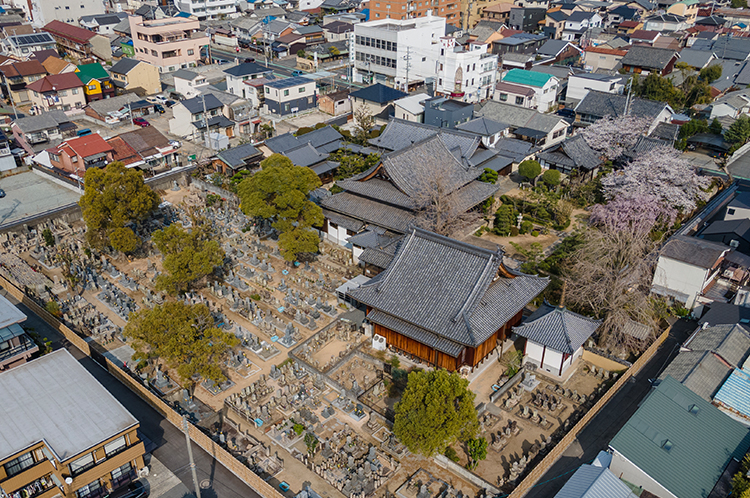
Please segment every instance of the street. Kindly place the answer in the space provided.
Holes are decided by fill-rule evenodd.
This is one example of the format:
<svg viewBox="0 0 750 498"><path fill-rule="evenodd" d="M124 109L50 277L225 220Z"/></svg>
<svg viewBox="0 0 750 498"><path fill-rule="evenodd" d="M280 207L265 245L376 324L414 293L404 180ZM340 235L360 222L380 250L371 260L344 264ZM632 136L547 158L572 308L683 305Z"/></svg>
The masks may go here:
<svg viewBox="0 0 750 498"><path fill-rule="evenodd" d="M23 312L28 317L23 327L49 339L55 349L64 347L119 401L140 421L139 432L142 436L147 450L165 467L179 478L182 484L192 493L194 489L187 452L184 433L175 427L138 396L122 384L92 359L70 344L56 331L3 289L1 293ZM193 451L202 498L260 498L260 496L198 446L193 444ZM174 486L159 495L168 498L181 498L184 494L184 487ZM155 494L150 498L159 498ZM180 491L179 495L173 491Z"/></svg>
<svg viewBox="0 0 750 498"><path fill-rule="evenodd" d="M652 387L650 380L656 378L679 351L679 347L698 326L694 321L680 320L674 324L668 337L653 357L635 378L631 378L623 387L583 430L574 444L563 455L542 477L537 485L526 494L526 498L549 498L555 495L580 465L591 462L601 450L606 450L610 441L636 411L640 403Z"/></svg>

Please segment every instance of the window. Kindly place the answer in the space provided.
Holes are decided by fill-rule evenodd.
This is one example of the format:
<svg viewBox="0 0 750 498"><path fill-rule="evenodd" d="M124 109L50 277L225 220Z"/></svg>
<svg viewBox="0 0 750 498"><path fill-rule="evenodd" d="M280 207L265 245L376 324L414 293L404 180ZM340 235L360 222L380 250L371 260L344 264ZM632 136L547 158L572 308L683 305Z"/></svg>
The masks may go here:
<svg viewBox="0 0 750 498"><path fill-rule="evenodd" d="M79 489L76 493L77 497L80 498L98 496L101 494L101 485L98 479L93 482Z"/></svg>
<svg viewBox="0 0 750 498"><path fill-rule="evenodd" d="M507 101L508 99L508 94L504 93L500 93L498 97L499 100L503 102Z"/></svg>
<svg viewBox="0 0 750 498"><path fill-rule="evenodd" d="M299 93L304 93L305 91L305 87L300 87L299 89Z"/></svg>
<svg viewBox="0 0 750 498"><path fill-rule="evenodd" d="M283 93L284 96L288 96L289 94L289 90L287 89L285 89Z"/></svg>
<svg viewBox="0 0 750 498"><path fill-rule="evenodd" d="M192 49L188 49L187 51L187 55L190 56L194 55L194 50Z"/></svg>
<svg viewBox="0 0 750 498"><path fill-rule="evenodd" d="M728 208L727 213L727 214L732 215L736 214L735 213L735 209L733 208Z"/></svg>
<svg viewBox="0 0 750 498"><path fill-rule="evenodd" d="M65 7L66 10L70 10L70 7L68 6Z"/></svg>
<svg viewBox="0 0 750 498"><path fill-rule="evenodd" d="M96 85L90 85L88 86L88 90L89 90L93 91L97 89Z"/></svg>
<svg viewBox="0 0 750 498"><path fill-rule="evenodd" d="M155 56L159 56L158 55L157 51L153 50L151 50L151 55L157 57Z"/></svg>
<svg viewBox="0 0 750 498"><path fill-rule="evenodd" d="M104 445L105 454L110 457L121 451L126 448L127 444L124 435Z"/></svg>
<svg viewBox="0 0 750 498"><path fill-rule="evenodd" d="M70 469L72 474L75 475L79 474L85 471L94 466L94 462L93 455L89 453L75 461L70 464Z"/></svg>
<svg viewBox="0 0 750 498"><path fill-rule="evenodd" d="M13 476L34 465L34 461L32 453L28 452L8 462L4 465L6 472L9 477Z"/></svg>
<svg viewBox="0 0 750 498"><path fill-rule="evenodd" d="M132 479L133 470L132 466L129 462L111 472L112 481L115 488Z"/></svg>
<svg viewBox="0 0 750 498"><path fill-rule="evenodd" d="M565 133L565 130L559 130L553 133L553 139L559 138L561 136Z"/></svg>
<svg viewBox="0 0 750 498"><path fill-rule="evenodd" d="M518 95L515 99L516 106L517 105L523 105L524 103L524 98L519 96Z"/></svg>
<svg viewBox="0 0 750 498"><path fill-rule="evenodd" d="M79 89L75 88L72 89L72 94L74 95L78 95L79 91Z"/></svg>

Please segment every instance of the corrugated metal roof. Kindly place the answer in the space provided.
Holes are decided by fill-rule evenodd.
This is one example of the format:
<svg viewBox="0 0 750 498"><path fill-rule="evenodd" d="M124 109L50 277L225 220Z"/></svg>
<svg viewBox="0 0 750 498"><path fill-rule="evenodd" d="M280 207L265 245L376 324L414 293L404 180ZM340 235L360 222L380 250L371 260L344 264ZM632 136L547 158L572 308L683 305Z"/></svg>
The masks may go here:
<svg viewBox="0 0 750 498"><path fill-rule="evenodd" d="M719 403L747 418L750 418L750 374L746 371L735 369L727 379L714 397L714 401Z"/></svg>
<svg viewBox="0 0 750 498"><path fill-rule="evenodd" d="M636 498L628 486L621 481L606 467L584 464L579 468L554 497L555 498Z"/></svg>

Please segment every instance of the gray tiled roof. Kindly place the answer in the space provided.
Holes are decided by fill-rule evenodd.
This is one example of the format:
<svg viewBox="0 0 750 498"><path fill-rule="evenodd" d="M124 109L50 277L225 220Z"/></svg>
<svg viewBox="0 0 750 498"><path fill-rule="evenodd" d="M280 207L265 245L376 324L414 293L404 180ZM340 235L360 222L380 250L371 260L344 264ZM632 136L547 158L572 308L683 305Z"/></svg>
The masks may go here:
<svg viewBox="0 0 750 498"><path fill-rule="evenodd" d="M244 165L246 160L263 154L260 151L250 144L244 144L219 152L218 157L224 162L234 168Z"/></svg>
<svg viewBox="0 0 750 498"><path fill-rule="evenodd" d="M43 130L57 128L60 124L70 122L70 118L63 111L57 110L55 111L50 111L34 116L29 116L15 120L14 123L25 133L31 133Z"/></svg>
<svg viewBox="0 0 750 498"><path fill-rule="evenodd" d="M138 102L141 99L134 93L127 93L122 95L90 102L87 106L101 116L105 116L111 112L117 111L128 105L130 103Z"/></svg>
<svg viewBox="0 0 750 498"><path fill-rule="evenodd" d="M539 158L551 163L564 165L568 167L577 168L587 171L593 170L603 164L598 155L586 142L582 135L578 135L567 139L557 146L538 154Z"/></svg>
<svg viewBox="0 0 750 498"><path fill-rule="evenodd" d="M381 248L392 243L395 239L402 238L396 234L392 234L385 230L381 229L369 229L361 233L352 236L347 239L348 242L362 248Z"/></svg>
<svg viewBox="0 0 750 498"><path fill-rule="evenodd" d="M326 218L335 223L345 228L356 232L362 229L364 225L361 221L355 219L338 213L333 212L323 209L323 213Z"/></svg>
<svg viewBox="0 0 750 498"><path fill-rule="evenodd" d="M389 265L393 258L398 247L398 244L394 244L384 249L370 248L365 249L359 256L358 259L362 262L384 269Z"/></svg>
<svg viewBox="0 0 750 498"><path fill-rule="evenodd" d="M621 63L625 65L661 70L665 69L675 55L675 51L670 49L641 46L636 45L629 49L627 54L622 58Z"/></svg>
<svg viewBox="0 0 750 498"><path fill-rule="evenodd" d="M702 268L712 268L725 251L729 251L729 247L723 244L700 239L683 235L675 235L664 245L661 251L661 256L690 264Z"/></svg>
<svg viewBox="0 0 750 498"><path fill-rule="evenodd" d="M346 191L354 193L379 201L401 207L407 209L415 209L418 207L411 198L388 181L377 178L373 178L366 181L360 181L351 179L343 180L336 182L338 186Z"/></svg>
<svg viewBox="0 0 750 498"><path fill-rule="evenodd" d="M204 96L200 96L178 102L178 105L182 105L192 114L202 113L204 109L204 99L205 101L205 110L211 110L224 107L222 103L217 97L212 94L207 94Z"/></svg>
<svg viewBox="0 0 750 498"><path fill-rule="evenodd" d="M265 144L272 152L282 154L286 151L300 145L296 137L290 133L286 133L281 135L267 139Z"/></svg>
<svg viewBox="0 0 750 498"><path fill-rule="evenodd" d="M702 68L715 56L712 51L697 50L689 48L685 48L680 53L680 61L698 69Z"/></svg>
<svg viewBox="0 0 750 498"><path fill-rule="evenodd" d="M618 117L624 114L627 95L611 94L594 90L590 90L577 106L575 110L577 114L588 115L601 118L607 116ZM637 116L647 118L654 119L668 106L667 103L634 97L631 101L630 108L630 113Z"/></svg>
<svg viewBox="0 0 750 498"><path fill-rule="evenodd" d="M308 143L305 143L287 151L283 154L290 159L294 164L299 166L308 167L321 162L328 158L328 154L319 153L313 146Z"/></svg>
<svg viewBox="0 0 750 498"><path fill-rule="evenodd" d="M682 351L674 358L659 377L660 381L669 376L680 382L703 399L710 402L715 394L729 375L732 369L719 359L710 351Z"/></svg>
<svg viewBox="0 0 750 498"><path fill-rule="evenodd" d="M110 73L123 74L127 74L142 61L134 60L136 59L123 58L110 68Z"/></svg>
<svg viewBox="0 0 750 498"><path fill-rule="evenodd" d="M465 131L445 129L439 127L392 118L380 136L369 140L370 144L387 150L396 151L409 147L427 138L440 134L448 148L452 150L456 147L460 147L463 157L470 157L479 144L480 140L475 134Z"/></svg>
<svg viewBox="0 0 750 498"><path fill-rule="evenodd" d="M349 292L354 299L371 307L377 319L382 313L427 333L460 345L473 347L480 345L521 310L549 284L547 279L513 272L503 268L501 251L494 252L419 229L413 229L405 238L389 267L376 278ZM447 345L435 343L435 348L445 351ZM502 267L512 278L498 275ZM434 339L426 334L426 340ZM417 334L416 329L409 334Z"/></svg>
<svg viewBox="0 0 750 498"><path fill-rule="evenodd" d="M332 127L330 125L312 131L300 136L296 137L299 143L309 142L313 147L317 148L336 141L343 139L342 135Z"/></svg>
<svg viewBox="0 0 750 498"><path fill-rule="evenodd" d="M549 40L537 50L537 54L541 55L552 56L556 56L567 47L570 43L566 41L560 40Z"/></svg>
<svg viewBox="0 0 750 498"><path fill-rule="evenodd" d="M475 116L485 117L497 121L507 123L514 128L528 128L540 131L546 134L550 132L562 121L561 117L549 114L540 113L533 109L528 109L495 101L488 101L483 104L481 108L475 111Z"/></svg>
<svg viewBox="0 0 750 498"><path fill-rule="evenodd" d="M327 210L346 215L354 219L361 220L365 223L369 223L401 233L407 232L410 226L416 223L416 217L411 211L393 206L374 200L347 192L342 192L321 200L321 206Z"/></svg>
<svg viewBox="0 0 750 498"><path fill-rule="evenodd" d="M180 69L172 73L172 77L190 81L191 81L200 75L194 72L184 69Z"/></svg>
<svg viewBox="0 0 750 498"><path fill-rule="evenodd" d="M460 130L476 134L482 136L492 136L508 128L507 124L498 122L484 117L479 117L458 125L456 128Z"/></svg>
<svg viewBox="0 0 750 498"><path fill-rule="evenodd" d="M602 321L589 318L570 311L565 308L553 307L545 303L538 309L520 326L512 328L515 333L530 340L559 352L569 354L574 354L596 330L601 325Z"/></svg>
<svg viewBox="0 0 750 498"><path fill-rule="evenodd" d="M739 324L728 324L724 325L717 325L698 330L683 346L693 351L711 351L718 354L727 362L735 368L742 367L750 352L750 330L743 325Z"/></svg>

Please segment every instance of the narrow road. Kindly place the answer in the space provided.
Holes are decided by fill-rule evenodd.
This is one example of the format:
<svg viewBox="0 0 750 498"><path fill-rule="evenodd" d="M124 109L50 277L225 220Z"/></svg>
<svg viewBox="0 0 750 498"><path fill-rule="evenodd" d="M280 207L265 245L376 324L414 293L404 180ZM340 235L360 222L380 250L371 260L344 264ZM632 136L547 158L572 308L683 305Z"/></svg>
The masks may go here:
<svg viewBox="0 0 750 498"><path fill-rule="evenodd" d="M190 491L194 489L186 448L186 442L184 434L164 418L147 403L117 380L92 359L70 344L56 331L29 309L3 290L0 292L29 317L24 324L25 328L32 328L34 332L51 340L55 349L64 347L121 403L140 421L140 432L145 438L146 448L166 467L179 478ZM201 485L201 498L261 498L259 495L197 445L193 443L193 453L197 469L198 480Z"/></svg>
<svg viewBox="0 0 750 498"><path fill-rule="evenodd" d="M651 359L636 377L629 380L622 388L582 431L577 440L545 474L536 485L526 494L524 498L551 498L556 494L580 465L591 462L601 450L606 450L609 442L636 411L640 403L652 387L650 380L658 377L666 366L679 351L679 347L698 326L695 321L679 320L673 326L669 336Z"/></svg>

